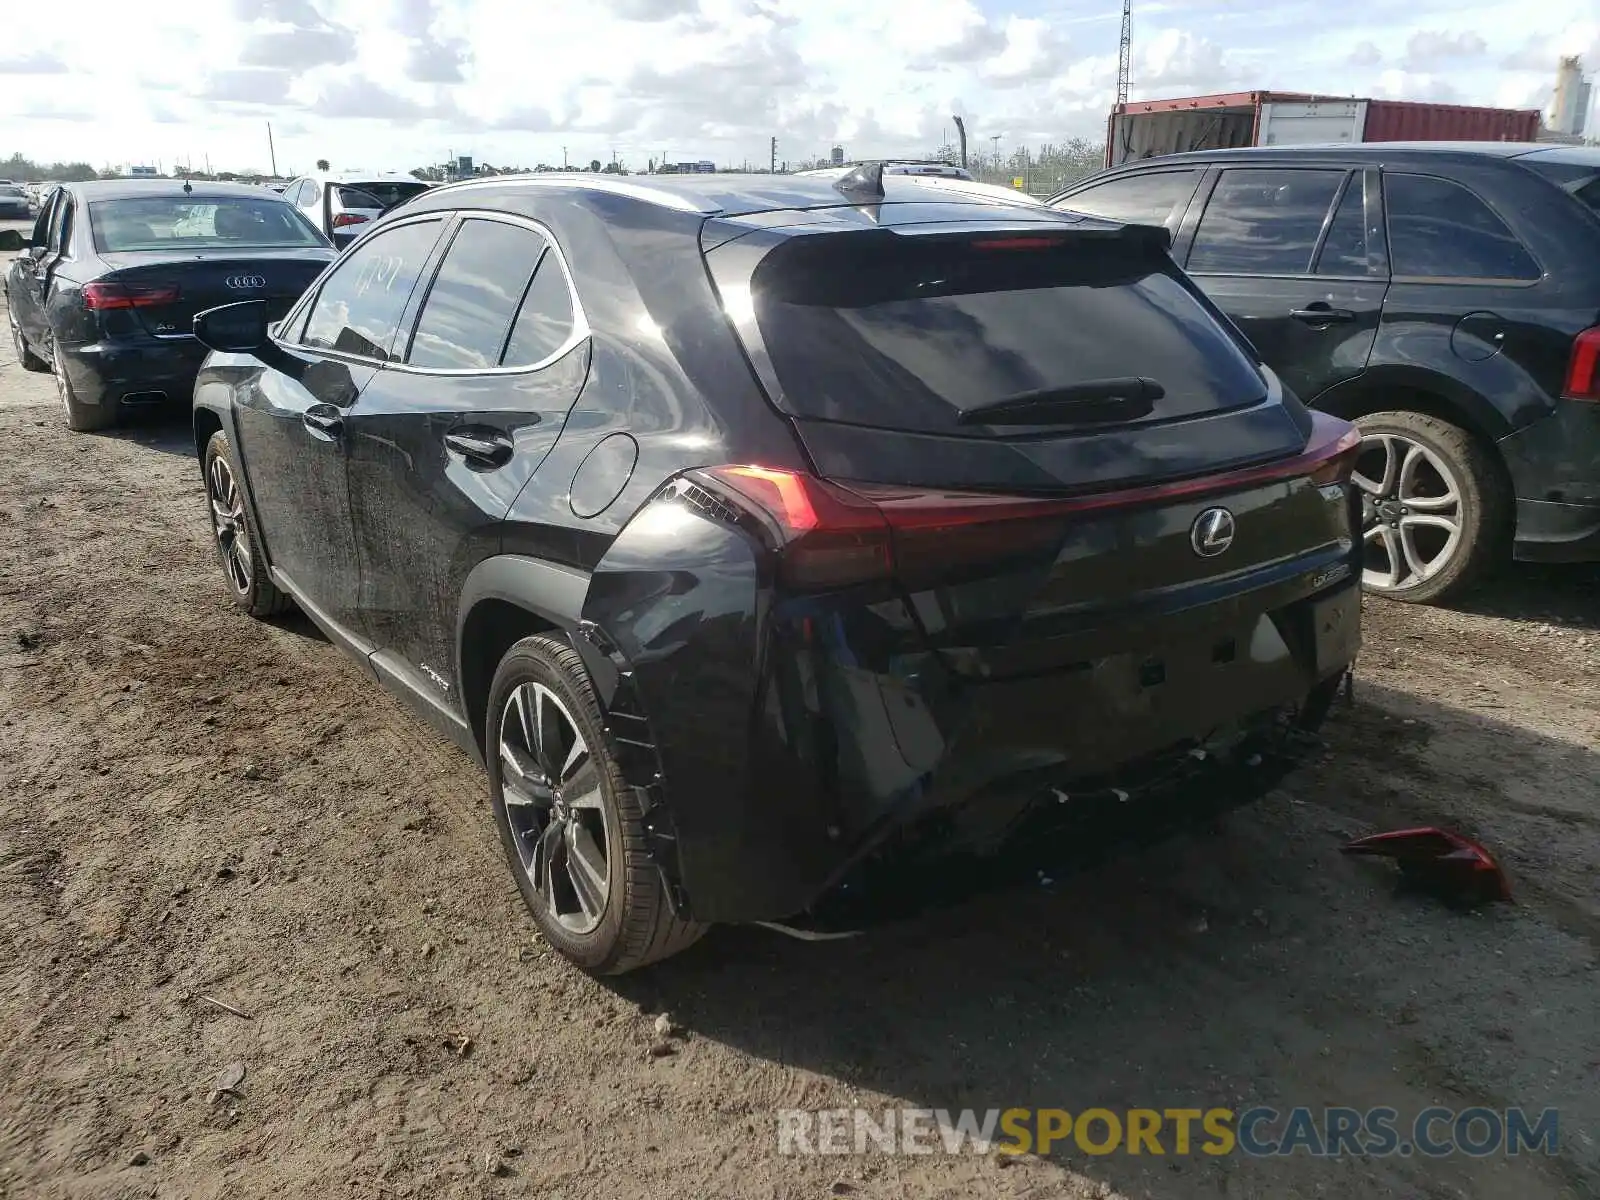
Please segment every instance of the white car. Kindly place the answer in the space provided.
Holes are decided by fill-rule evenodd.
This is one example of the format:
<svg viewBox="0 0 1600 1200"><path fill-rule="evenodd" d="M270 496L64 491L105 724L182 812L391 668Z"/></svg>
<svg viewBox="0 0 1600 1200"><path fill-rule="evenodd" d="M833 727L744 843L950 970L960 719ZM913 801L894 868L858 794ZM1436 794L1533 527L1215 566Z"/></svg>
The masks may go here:
<svg viewBox="0 0 1600 1200"><path fill-rule="evenodd" d="M283 187L282 194L342 250L362 232L363 225L428 189L431 185L403 172L383 171L361 172L314 173L296 178Z"/></svg>

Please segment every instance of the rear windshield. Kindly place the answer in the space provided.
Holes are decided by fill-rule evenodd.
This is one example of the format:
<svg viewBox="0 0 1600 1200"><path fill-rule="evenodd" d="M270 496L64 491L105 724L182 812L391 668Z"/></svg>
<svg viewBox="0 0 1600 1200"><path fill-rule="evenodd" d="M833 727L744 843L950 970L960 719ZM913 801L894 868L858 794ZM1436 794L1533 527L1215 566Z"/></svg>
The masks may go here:
<svg viewBox="0 0 1600 1200"><path fill-rule="evenodd" d="M1566 190L1595 214L1600 214L1600 162L1565 161L1537 156L1529 156L1520 160L1528 167Z"/></svg>
<svg viewBox="0 0 1600 1200"><path fill-rule="evenodd" d="M751 290L757 323L788 408L796 415L889 428L960 433L956 420L966 410L1029 393L1110 379L1153 378L1166 392L1149 419L1160 420L1254 403L1265 395L1264 378L1179 277L1168 256L1119 243L1069 239L1052 249L1003 248L1003 239L942 239L863 236L798 238L770 253L753 275Z"/></svg>
<svg viewBox="0 0 1600 1200"><path fill-rule="evenodd" d="M323 246L328 243L294 207L280 200L242 197L161 196L102 201L89 204L89 217L97 248L103 253L124 251Z"/></svg>
<svg viewBox="0 0 1600 1200"><path fill-rule="evenodd" d="M0 185L0 195L16 197L26 195L24 188L14 185Z"/></svg>
<svg viewBox="0 0 1600 1200"><path fill-rule="evenodd" d="M347 183L339 187L339 202L345 209L359 209L376 207L384 212L427 190L425 185L419 182L393 181Z"/></svg>

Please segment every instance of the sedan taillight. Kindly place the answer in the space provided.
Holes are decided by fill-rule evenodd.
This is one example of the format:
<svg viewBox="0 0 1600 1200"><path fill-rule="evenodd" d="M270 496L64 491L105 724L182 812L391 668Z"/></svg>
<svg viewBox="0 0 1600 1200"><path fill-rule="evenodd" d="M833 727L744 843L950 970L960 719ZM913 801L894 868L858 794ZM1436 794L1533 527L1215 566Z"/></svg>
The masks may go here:
<svg viewBox="0 0 1600 1200"><path fill-rule="evenodd" d="M1600 325L1581 332L1574 340L1562 393L1564 399L1600 402Z"/></svg>
<svg viewBox="0 0 1600 1200"><path fill-rule="evenodd" d="M333 227L340 228L367 222L369 218L365 216L347 212L334 215L332 222Z"/></svg>
<svg viewBox="0 0 1600 1200"><path fill-rule="evenodd" d="M92 310L125 309L173 304L179 299L180 289L175 285L153 286L136 286L113 282L92 282L84 285L81 291L85 307Z"/></svg>

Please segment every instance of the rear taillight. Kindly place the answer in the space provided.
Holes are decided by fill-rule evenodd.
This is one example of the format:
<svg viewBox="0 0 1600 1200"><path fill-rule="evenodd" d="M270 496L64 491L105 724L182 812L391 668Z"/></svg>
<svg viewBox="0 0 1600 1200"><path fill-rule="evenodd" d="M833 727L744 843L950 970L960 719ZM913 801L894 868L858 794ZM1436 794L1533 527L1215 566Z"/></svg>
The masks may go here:
<svg viewBox="0 0 1600 1200"><path fill-rule="evenodd" d="M1347 425L1327 449L1325 457L1320 457L1309 472L1309 479L1318 486L1328 486L1348 482L1361 452L1362 436L1358 428Z"/></svg>
<svg viewBox="0 0 1600 1200"><path fill-rule="evenodd" d="M334 215L332 222L333 228L342 228L366 222L370 219L365 216L347 212Z"/></svg>
<svg viewBox="0 0 1600 1200"><path fill-rule="evenodd" d="M696 472L725 496L741 498L760 513L781 549L780 571L786 584L806 591L893 579L910 588L959 577L965 566L981 564L989 571L1008 561L1024 563L1059 546L1067 522L1086 513L1154 505L1304 477L1318 487L1347 482L1362 444L1359 431L1345 420L1314 412L1312 433L1304 450L1293 458L1262 466L1144 487L1065 498L1038 498L860 483L845 485L798 472L757 466L723 466Z"/></svg>
<svg viewBox="0 0 1600 1200"><path fill-rule="evenodd" d="M1581 332L1574 340L1562 394L1564 399L1600 402L1600 325Z"/></svg>
<svg viewBox="0 0 1600 1200"><path fill-rule="evenodd" d="M842 487L801 473L754 466L727 466L706 471L711 478L758 507L775 528L782 549L781 570L788 585L808 590L843 586L889 577L894 569L889 525L881 511L869 501Z"/></svg>
<svg viewBox="0 0 1600 1200"><path fill-rule="evenodd" d="M84 306L92 310L128 309L173 304L179 299L180 291L176 285L162 286L136 286L113 282L92 282L84 285L81 290Z"/></svg>

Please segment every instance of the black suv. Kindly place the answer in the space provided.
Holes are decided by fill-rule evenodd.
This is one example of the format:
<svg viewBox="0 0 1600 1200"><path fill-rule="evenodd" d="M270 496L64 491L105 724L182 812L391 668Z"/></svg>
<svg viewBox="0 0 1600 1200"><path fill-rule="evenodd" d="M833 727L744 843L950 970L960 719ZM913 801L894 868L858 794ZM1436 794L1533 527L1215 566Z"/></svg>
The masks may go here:
<svg viewBox="0 0 1600 1200"><path fill-rule="evenodd" d="M1097 176L1050 200L1053 206L1117 219L1164 224L1173 235L1175 258L1257 347L1262 357L1306 404L1357 421L1366 438L1355 481L1365 494L1366 584L1373 591L1411 602L1440 599L1508 556L1537 561L1586 561L1600 558L1600 149L1529 144L1423 143L1239 150L1166 156Z"/></svg>
<svg viewBox="0 0 1600 1200"><path fill-rule="evenodd" d="M794 919L914 845L1001 846L1034 815L1203 787L1248 799L1278 777L1322 717L1359 644L1359 514L1348 478L1360 437L1346 422L1302 408L1171 261L1163 230L1066 215L974 183L889 176L869 166L842 180L730 176L640 182L540 174L435 188L375 224L270 330L260 302L223 306L194 320L211 354L195 388L194 427L220 558L238 605L262 617L295 602L333 639L486 764L499 833L525 899L549 941L590 971L620 972L682 948L710 922Z"/></svg>

